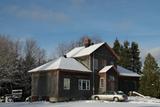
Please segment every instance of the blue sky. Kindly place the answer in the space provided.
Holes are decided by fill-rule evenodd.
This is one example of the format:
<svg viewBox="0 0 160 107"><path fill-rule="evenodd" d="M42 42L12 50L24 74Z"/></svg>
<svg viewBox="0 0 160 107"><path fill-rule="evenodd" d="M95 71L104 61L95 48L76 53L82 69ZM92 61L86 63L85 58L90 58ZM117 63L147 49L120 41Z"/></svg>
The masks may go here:
<svg viewBox="0 0 160 107"><path fill-rule="evenodd" d="M45 49L50 53L54 50L58 43L64 42L76 39L84 35L95 36L99 36L105 41L112 45L116 37L122 42L125 40L134 41L138 42L140 46L141 50L141 56L144 57L147 52L151 52L156 57L156 61L160 59L160 14L160 0L0 0L0 34L10 35L12 38L19 39L33 38L33 39L37 40L38 44Z"/></svg>

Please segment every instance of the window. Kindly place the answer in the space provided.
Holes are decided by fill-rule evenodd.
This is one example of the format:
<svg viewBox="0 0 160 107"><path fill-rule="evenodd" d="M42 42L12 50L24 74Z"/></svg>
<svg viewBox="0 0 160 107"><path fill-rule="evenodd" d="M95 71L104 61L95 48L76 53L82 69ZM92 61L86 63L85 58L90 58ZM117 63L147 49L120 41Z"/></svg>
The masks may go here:
<svg viewBox="0 0 160 107"><path fill-rule="evenodd" d="M68 78L64 78L64 90L70 90L70 79Z"/></svg>
<svg viewBox="0 0 160 107"><path fill-rule="evenodd" d="M98 59L95 58L94 61L94 69L97 70L98 70Z"/></svg>
<svg viewBox="0 0 160 107"><path fill-rule="evenodd" d="M110 81L114 81L115 79L115 77L113 75L109 75L109 79Z"/></svg>
<svg viewBox="0 0 160 107"><path fill-rule="evenodd" d="M103 67L107 65L107 61L103 59L102 60L102 65Z"/></svg>
<svg viewBox="0 0 160 107"><path fill-rule="evenodd" d="M112 65L114 65L114 62L112 61L109 63Z"/></svg>
<svg viewBox="0 0 160 107"><path fill-rule="evenodd" d="M90 90L90 80L87 80L79 79L78 84L79 84L78 88L79 86L79 90Z"/></svg>
<svg viewBox="0 0 160 107"><path fill-rule="evenodd" d="M100 78L100 87L103 88L104 86L104 78Z"/></svg>

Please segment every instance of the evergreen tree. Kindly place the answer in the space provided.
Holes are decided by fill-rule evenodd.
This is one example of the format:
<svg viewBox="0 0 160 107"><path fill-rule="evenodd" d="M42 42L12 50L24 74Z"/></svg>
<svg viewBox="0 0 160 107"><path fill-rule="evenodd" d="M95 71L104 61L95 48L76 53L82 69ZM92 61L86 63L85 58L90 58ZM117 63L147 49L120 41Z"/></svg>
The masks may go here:
<svg viewBox="0 0 160 107"><path fill-rule="evenodd" d="M143 76L141 78L140 82L140 86L139 91L143 94L149 96L156 97L160 97L159 88L160 81L158 80L160 80L159 75L159 70L158 65L154 58L151 54L148 54L146 58L145 59L143 70Z"/></svg>
<svg viewBox="0 0 160 107"><path fill-rule="evenodd" d="M131 43L131 47L130 44L128 41L124 41L123 45L122 46L117 38L116 39L113 45L113 49L115 52L120 58L119 62L118 60L117 63L117 64L124 67L137 73L140 73L141 71L141 63L139 55L140 55L140 52L138 48L138 44L134 42Z"/></svg>
<svg viewBox="0 0 160 107"><path fill-rule="evenodd" d="M140 52L138 46L138 44L134 42L133 43L132 41L130 50L131 52L131 59L130 57L131 61L131 69L129 69L137 73L141 73L141 65L140 56L139 58Z"/></svg>
<svg viewBox="0 0 160 107"><path fill-rule="evenodd" d="M128 41L124 41L124 46L121 47L121 54L120 61L120 65L126 68L131 70L131 56L130 49L129 45L130 45Z"/></svg>
<svg viewBox="0 0 160 107"><path fill-rule="evenodd" d="M120 52L121 45L118 39L116 37L116 41L115 39L113 46L113 50L117 53L115 54L120 55L121 51Z"/></svg>
<svg viewBox="0 0 160 107"><path fill-rule="evenodd" d="M121 49L122 47L118 39L116 38L115 42L114 40L113 48L114 52L120 57L121 57ZM116 64L120 65L120 63L117 59Z"/></svg>

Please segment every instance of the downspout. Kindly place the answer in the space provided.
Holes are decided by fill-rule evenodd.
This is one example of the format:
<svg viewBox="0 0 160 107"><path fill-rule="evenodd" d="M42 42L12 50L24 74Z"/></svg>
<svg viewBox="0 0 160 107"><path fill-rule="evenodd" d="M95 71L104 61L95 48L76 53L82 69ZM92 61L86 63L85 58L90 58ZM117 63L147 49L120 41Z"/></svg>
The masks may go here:
<svg viewBox="0 0 160 107"><path fill-rule="evenodd" d="M59 80L60 72L59 74L60 71L58 69L57 74L57 97L56 95L57 99L55 100L59 101L60 97L59 99L59 94L60 90L59 92L60 87L59 89L60 85Z"/></svg>
<svg viewBox="0 0 160 107"><path fill-rule="evenodd" d="M93 88L92 90L93 92L93 96L95 93L95 79L94 81L95 77L95 71L94 67L95 69L94 64L94 52L93 54L92 58L93 56L92 61L92 71L93 73L92 74L93 78L92 76L93 81L92 79L93 83L93 87L92 85Z"/></svg>

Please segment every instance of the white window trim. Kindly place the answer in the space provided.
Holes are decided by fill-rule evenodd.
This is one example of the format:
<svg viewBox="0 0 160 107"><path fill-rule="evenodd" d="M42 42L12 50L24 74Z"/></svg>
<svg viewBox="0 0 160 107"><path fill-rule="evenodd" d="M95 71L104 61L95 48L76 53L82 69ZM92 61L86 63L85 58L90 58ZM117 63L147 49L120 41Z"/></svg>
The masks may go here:
<svg viewBox="0 0 160 107"><path fill-rule="evenodd" d="M79 79L78 82L78 86L79 90L86 90L90 90L90 80L83 79ZM83 84L84 81L85 83L86 87L85 85L86 88L84 89ZM87 83L88 83L88 84L87 85Z"/></svg>
<svg viewBox="0 0 160 107"><path fill-rule="evenodd" d="M63 89L66 90L70 90L70 78L64 78L63 81Z"/></svg>
<svg viewBox="0 0 160 107"><path fill-rule="evenodd" d="M109 81L115 81L115 76L113 75L109 75Z"/></svg>

